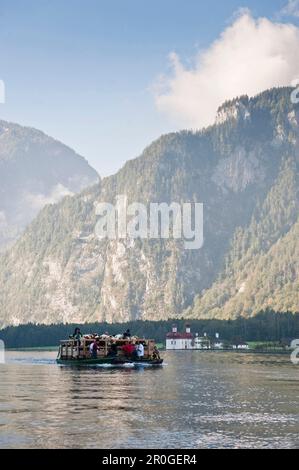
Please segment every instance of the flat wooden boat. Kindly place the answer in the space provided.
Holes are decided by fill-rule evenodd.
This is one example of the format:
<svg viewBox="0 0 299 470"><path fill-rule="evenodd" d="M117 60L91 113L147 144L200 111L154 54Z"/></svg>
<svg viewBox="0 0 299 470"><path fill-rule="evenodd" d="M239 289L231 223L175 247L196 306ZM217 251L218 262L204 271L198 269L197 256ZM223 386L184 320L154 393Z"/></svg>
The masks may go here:
<svg viewBox="0 0 299 470"><path fill-rule="evenodd" d="M134 367L143 366L162 366L163 360L160 356L155 347L155 341L151 339L131 338L123 338L121 339L104 335L104 337L93 335L85 335L79 340L72 338L60 341L57 359L57 363L62 365L79 366L95 366L100 365L125 366L125 365ZM132 344L136 346L143 343L144 349L144 356L139 357L134 353L129 355L124 352L123 347L128 344ZM96 357L90 353L90 346L96 340L98 348Z"/></svg>

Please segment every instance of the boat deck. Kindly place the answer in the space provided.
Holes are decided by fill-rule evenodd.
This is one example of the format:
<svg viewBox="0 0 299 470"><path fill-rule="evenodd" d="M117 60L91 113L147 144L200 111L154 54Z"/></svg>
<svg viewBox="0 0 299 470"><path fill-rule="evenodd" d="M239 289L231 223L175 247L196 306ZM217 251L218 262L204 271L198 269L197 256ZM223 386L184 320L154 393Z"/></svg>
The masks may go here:
<svg viewBox="0 0 299 470"><path fill-rule="evenodd" d="M163 360L155 354L155 341L151 339L133 338L118 338L106 336L86 335L79 340L72 338L60 341L57 363L67 365L96 365L103 364L122 365L128 363L139 365L145 364L158 365L162 364ZM139 357L132 355L127 355L123 349L123 347L128 344L136 345L143 344L144 348L144 357ZM90 346L96 339L98 350L95 358L90 352Z"/></svg>

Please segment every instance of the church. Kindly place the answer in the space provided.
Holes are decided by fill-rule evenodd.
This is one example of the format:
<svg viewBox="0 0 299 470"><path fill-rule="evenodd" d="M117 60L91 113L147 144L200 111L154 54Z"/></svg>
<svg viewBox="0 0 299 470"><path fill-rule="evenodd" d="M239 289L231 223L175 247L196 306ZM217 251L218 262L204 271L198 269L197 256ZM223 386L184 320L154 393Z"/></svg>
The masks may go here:
<svg viewBox="0 0 299 470"><path fill-rule="evenodd" d="M166 337L166 350L188 350L201 349L199 350L207 349L211 349L211 342L206 333L200 338L198 334L194 335L191 333L191 329L190 324L186 324L185 330L183 333L179 333L176 325L173 325L172 332L168 333ZM217 340L220 337L216 335Z"/></svg>

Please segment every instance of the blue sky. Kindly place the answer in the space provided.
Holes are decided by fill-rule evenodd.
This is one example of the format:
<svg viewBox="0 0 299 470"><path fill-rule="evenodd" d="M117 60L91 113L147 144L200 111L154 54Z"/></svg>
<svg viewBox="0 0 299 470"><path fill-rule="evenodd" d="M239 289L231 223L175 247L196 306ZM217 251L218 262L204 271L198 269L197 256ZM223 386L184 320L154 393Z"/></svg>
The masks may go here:
<svg viewBox="0 0 299 470"><path fill-rule="evenodd" d="M186 68L198 52L207 49L234 20L236 13L241 8L249 8L254 18L265 17L274 20L287 2L279 0L266 1L208 0L0 0L0 77L6 83L6 103L0 105L0 115L3 119L38 128L69 145L89 160L102 176L114 173L127 160L139 155L146 145L163 133L179 129L180 123L158 109L153 93L153 86L160 75L170 73L169 54L175 51ZM297 24L299 19L292 17L292 22ZM279 21L291 21L288 16Z"/></svg>

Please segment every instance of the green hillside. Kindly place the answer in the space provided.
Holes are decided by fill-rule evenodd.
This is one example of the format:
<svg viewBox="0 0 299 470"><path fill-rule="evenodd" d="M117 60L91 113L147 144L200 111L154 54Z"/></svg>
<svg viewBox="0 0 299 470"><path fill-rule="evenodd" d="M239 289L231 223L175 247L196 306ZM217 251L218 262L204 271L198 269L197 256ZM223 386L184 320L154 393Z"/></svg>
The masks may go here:
<svg viewBox="0 0 299 470"><path fill-rule="evenodd" d="M290 98L291 88L268 90L255 98L242 97L224 104L219 111L215 126L198 132L184 131L163 136L149 146L140 157L127 163L116 175L104 179L97 185L76 196L64 198L62 202L46 206L13 248L0 258L0 326L26 323L123 322L138 320L163 320L176 317L209 318L234 318L240 315L248 317L267 307L279 311L298 312L298 142L299 116L298 107L292 104ZM204 247L199 250L185 250L182 240L98 240L95 233L96 218L95 207L98 202L115 203L116 195L126 194L129 202L139 202L147 204L151 202L200 202L204 204Z"/></svg>

